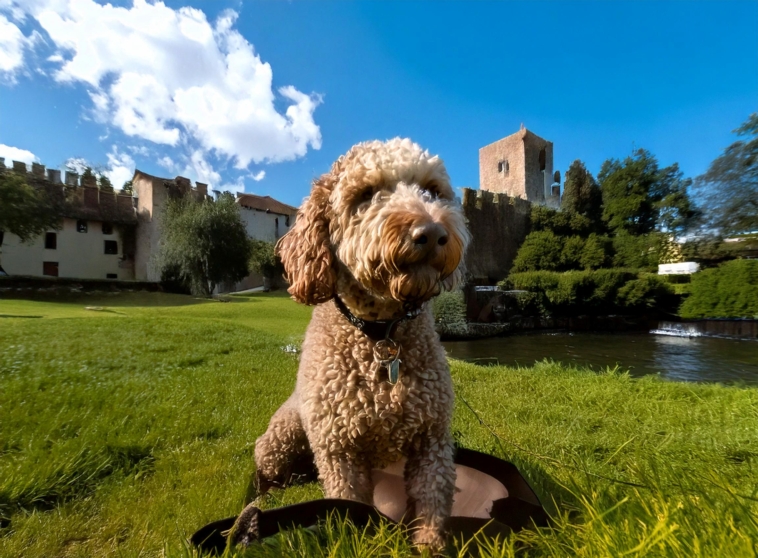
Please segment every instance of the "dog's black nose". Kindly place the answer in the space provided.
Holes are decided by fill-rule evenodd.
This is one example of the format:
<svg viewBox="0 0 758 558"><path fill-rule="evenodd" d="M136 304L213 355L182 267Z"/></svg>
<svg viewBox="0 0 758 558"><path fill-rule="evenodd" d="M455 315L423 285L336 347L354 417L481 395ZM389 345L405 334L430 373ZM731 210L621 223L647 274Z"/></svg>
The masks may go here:
<svg viewBox="0 0 758 558"><path fill-rule="evenodd" d="M448 238L447 231L440 225L436 223L428 223L417 227L412 231L411 238L414 243L419 246L428 244L432 245L436 244L441 246L447 244Z"/></svg>

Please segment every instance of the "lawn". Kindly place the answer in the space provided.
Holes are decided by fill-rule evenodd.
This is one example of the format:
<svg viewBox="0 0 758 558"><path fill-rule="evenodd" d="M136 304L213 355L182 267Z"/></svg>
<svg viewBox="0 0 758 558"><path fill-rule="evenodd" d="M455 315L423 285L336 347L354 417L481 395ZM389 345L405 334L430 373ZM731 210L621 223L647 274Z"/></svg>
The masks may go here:
<svg viewBox="0 0 758 558"><path fill-rule="evenodd" d="M190 556L186 538L201 525L240 511L253 467L253 443L293 386L298 358L282 348L300 343L311 311L278 294L235 297L225 303L155 293L128 293L98 297L91 295L64 302L0 300L0 556ZM637 380L615 370L600 374L545 362L532 368L482 367L451 361L457 398L453 430L458 443L510 459L522 470L555 520L552 527L485 544L482 553L489 556L756 556L758 548L758 388L666 382L652 377ZM386 529L364 533L334 521L318 535L303 530L250 549L245 556L411 556L403 533ZM267 507L317 497L322 493L315 484L282 491L264 502Z"/></svg>

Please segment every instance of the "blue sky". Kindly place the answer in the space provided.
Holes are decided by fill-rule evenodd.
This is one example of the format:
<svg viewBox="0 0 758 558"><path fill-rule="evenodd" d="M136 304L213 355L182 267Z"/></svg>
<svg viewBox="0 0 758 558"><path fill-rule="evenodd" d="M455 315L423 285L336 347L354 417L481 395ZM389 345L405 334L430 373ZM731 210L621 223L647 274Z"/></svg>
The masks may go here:
<svg viewBox="0 0 758 558"><path fill-rule="evenodd" d="M73 158L109 169L117 184L135 168L169 178L181 174L212 183L214 187L270 195L296 206L309 191L309 183L354 143L406 135L444 158L455 186L478 187L478 148L525 127L554 143L555 167L563 172L578 157L596 174L604 159L625 157L635 146L649 149L664 166L678 161L686 176L696 177L735 137L730 133L758 108L758 1L598 2L277 2L116 2L109 8L90 0L0 0L0 156L18 155L58 168Z"/></svg>

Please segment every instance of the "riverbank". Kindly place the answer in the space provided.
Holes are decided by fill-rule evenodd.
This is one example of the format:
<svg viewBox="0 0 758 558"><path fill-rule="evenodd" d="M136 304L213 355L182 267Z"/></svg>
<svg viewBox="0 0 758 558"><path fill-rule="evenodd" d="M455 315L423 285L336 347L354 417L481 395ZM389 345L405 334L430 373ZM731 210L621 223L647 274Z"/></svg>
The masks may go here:
<svg viewBox="0 0 758 558"><path fill-rule="evenodd" d="M99 300L90 297L64 302L0 300L0 517L0 556L192 555L184 541L201 524L239 512L253 467L252 444L293 388L298 359L286 347L299 344L311 311L276 293L233 296L225 303L157 293L124 293ZM754 435L758 428L758 389L677 383L543 363L527 368L481 367L455 360L451 364L457 399L452 433L460 444L507 458L521 469L555 520L552 528L491 542L491 555L582 556L755 556L758 537L758 505L754 488L758 483L758 451ZM311 534L290 535L287 542L253 548L246 556L411 556L401 532L384 530L366 538L337 523L319 540ZM321 496L316 484L281 491L265 503L272 506Z"/></svg>

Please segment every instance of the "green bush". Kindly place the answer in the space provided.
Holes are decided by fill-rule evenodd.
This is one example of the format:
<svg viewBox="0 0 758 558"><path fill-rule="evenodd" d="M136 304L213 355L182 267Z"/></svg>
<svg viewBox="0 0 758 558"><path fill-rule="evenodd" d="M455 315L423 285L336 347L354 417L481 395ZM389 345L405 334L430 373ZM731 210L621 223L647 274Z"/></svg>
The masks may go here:
<svg viewBox="0 0 758 558"><path fill-rule="evenodd" d="M613 261L614 267L644 269L651 271L657 271L662 241L662 235L655 233L646 234L637 236L622 232L613 237L612 243L614 252Z"/></svg>
<svg viewBox="0 0 758 558"><path fill-rule="evenodd" d="M562 239L557 236L551 231L544 230L530 233L526 238L519 251L514 261L513 270L517 272L524 272L542 270L549 270L554 271L560 269L562 258Z"/></svg>
<svg viewBox="0 0 758 558"><path fill-rule="evenodd" d="M592 230L595 225L588 217L574 212L566 211L560 211L539 205L534 205L531 212L531 225L533 231L548 231L553 233L558 236L569 236L574 235L587 236Z"/></svg>
<svg viewBox="0 0 758 558"><path fill-rule="evenodd" d="M691 294L682 305L680 313L685 318L758 318L758 260L734 260L725 263L717 268L708 269L693 275L691 285Z"/></svg>
<svg viewBox="0 0 758 558"><path fill-rule="evenodd" d="M636 270L624 269L601 269L597 270L571 271L562 273L547 271L512 273L507 280L501 283L501 287L527 291L530 295L519 299L521 311L526 314L537 314L549 316L561 316L623 314L642 313L652 308L667 310L673 310L675 303L674 293L665 280L649 274L641 274Z"/></svg>
<svg viewBox="0 0 758 558"><path fill-rule="evenodd" d="M454 336L462 336L468 334L468 328L466 320L466 305L462 291L453 291L451 292L443 292L433 300L433 312L437 329L440 334Z"/></svg>
<svg viewBox="0 0 758 558"><path fill-rule="evenodd" d="M673 310L674 291L670 286L667 281L654 274L643 274L638 278L627 282L618 290L616 301L619 307L630 309L639 310L652 309L657 308L665 310Z"/></svg>
<svg viewBox="0 0 758 558"><path fill-rule="evenodd" d="M606 236L599 235L592 233L586 240L579 264L582 269L597 269L605 267L610 264L612 248L612 241Z"/></svg>
<svg viewBox="0 0 758 558"><path fill-rule="evenodd" d="M563 238L563 245L561 255L561 269L565 270L580 269L582 268L581 262L585 247L586 241L581 237L575 235Z"/></svg>

